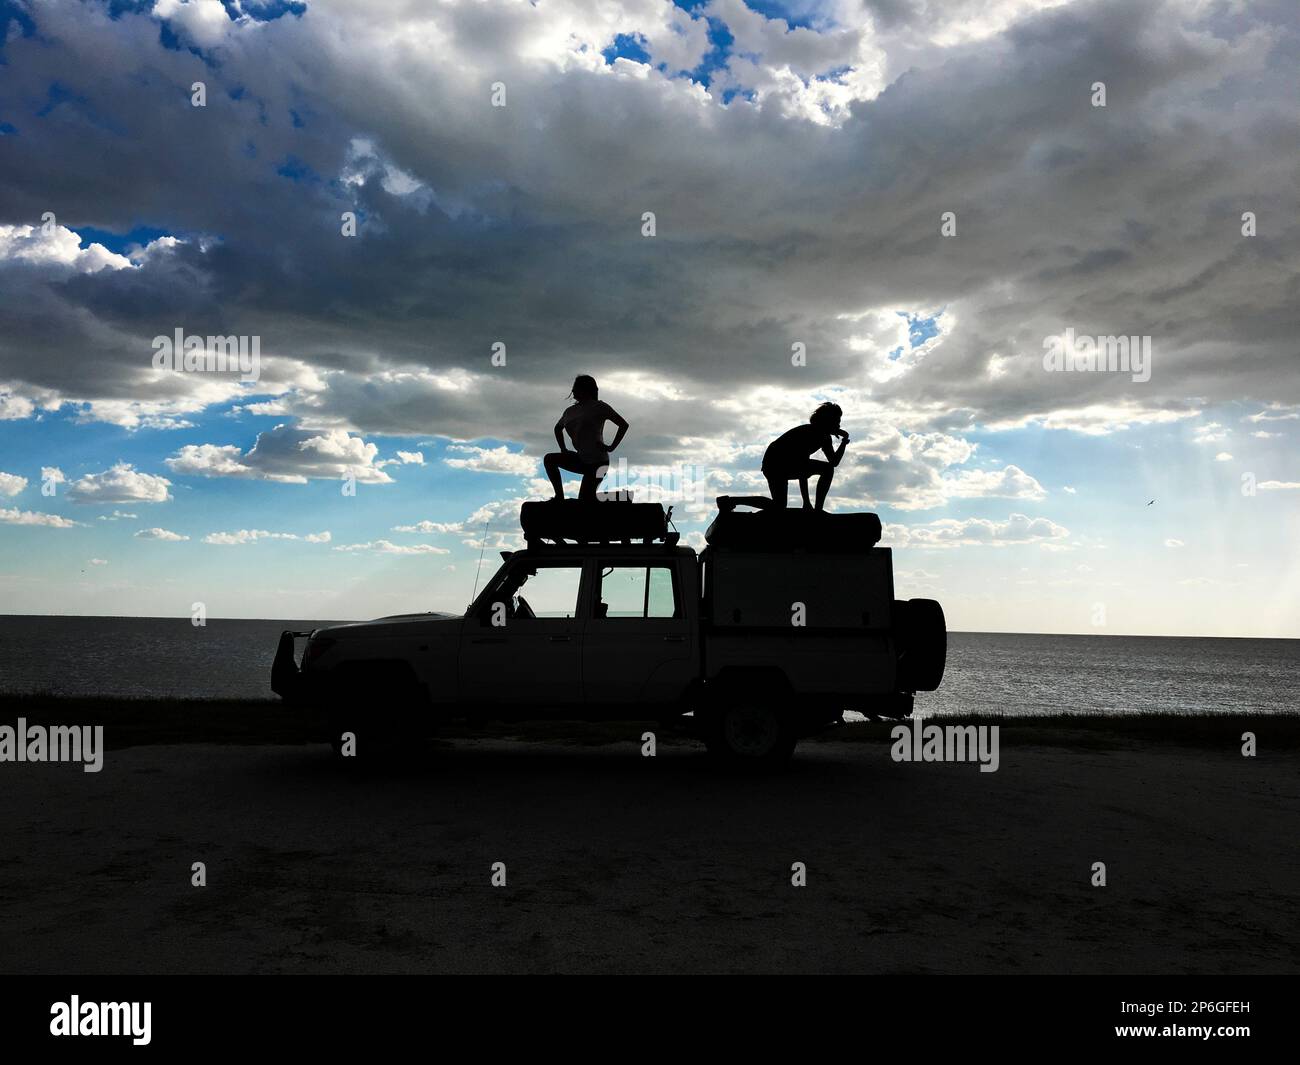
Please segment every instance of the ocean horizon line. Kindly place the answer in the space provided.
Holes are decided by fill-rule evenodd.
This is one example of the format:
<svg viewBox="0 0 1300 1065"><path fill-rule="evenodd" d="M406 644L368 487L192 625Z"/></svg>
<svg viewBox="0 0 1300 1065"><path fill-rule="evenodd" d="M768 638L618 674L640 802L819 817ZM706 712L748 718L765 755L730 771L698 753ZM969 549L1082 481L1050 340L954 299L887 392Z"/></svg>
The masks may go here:
<svg viewBox="0 0 1300 1065"><path fill-rule="evenodd" d="M1192 639L1234 641L1267 640L1295 642L1300 640L1300 635L1236 635L1232 636L1192 633L1147 633L1079 631L1045 631L993 629L973 630L949 628L948 635L1060 636L1072 636L1126 639ZM414 616L423 613L448 613L445 611L412 611L404 613L352 619L328 619L318 618L223 616L208 614L205 621L241 621L265 623L278 623L298 621L326 624L353 624L388 617ZM137 621L146 620L169 621L188 620L192 616L187 613L172 615L118 615L43 613L18 613L0 612L0 618L54 618Z"/></svg>

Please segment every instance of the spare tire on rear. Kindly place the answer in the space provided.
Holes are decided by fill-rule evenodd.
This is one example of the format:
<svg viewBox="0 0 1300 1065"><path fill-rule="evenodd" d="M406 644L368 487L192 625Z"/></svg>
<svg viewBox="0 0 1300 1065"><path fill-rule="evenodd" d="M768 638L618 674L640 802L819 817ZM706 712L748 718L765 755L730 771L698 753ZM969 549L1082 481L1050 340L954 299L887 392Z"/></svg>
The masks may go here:
<svg viewBox="0 0 1300 1065"><path fill-rule="evenodd" d="M898 686L901 691L932 691L938 688L943 676L946 662L946 624L942 607L937 601L926 599L894 601L894 631L898 659L897 664Z"/></svg>

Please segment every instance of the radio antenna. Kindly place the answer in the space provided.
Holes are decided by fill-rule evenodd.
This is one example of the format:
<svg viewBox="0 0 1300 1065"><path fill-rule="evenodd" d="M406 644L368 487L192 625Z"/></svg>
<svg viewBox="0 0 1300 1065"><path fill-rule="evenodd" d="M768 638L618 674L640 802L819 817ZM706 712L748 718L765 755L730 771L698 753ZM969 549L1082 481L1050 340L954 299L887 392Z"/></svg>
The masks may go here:
<svg viewBox="0 0 1300 1065"><path fill-rule="evenodd" d="M485 520L483 533L481 541L480 555L478 561L472 595L470 604L467 607L466 613L468 613L469 607L472 606L477 593L477 585L481 571L481 567L486 546L486 537L490 520L490 515Z"/></svg>

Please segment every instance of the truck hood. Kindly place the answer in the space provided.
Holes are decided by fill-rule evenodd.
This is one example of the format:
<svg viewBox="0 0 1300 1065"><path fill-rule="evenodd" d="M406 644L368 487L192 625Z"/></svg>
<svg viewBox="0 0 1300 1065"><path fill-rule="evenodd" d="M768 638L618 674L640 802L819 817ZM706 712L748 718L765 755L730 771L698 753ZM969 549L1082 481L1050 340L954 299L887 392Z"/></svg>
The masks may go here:
<svg viewBox="0 0 1300 1065"><path fill-rule="evenodd" d="M408 633L414 627L434 625L444 628L461 622L463 616L440 612L427 612L389 616L369 621L337 625L315 630L312 636L338 640L364 639Z"/></svg>

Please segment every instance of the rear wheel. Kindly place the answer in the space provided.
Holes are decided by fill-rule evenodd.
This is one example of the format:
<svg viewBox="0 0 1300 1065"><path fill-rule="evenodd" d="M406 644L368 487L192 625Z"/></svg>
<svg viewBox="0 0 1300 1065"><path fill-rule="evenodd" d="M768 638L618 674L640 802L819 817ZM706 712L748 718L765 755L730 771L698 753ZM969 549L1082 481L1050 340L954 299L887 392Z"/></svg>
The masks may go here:
<svg viewBox="0 0 1300 1065"><path fill-rule="evenodd" d="M791 757L798 738L787 711L780 704L742 697L713 708L705 714L703 733L706 746L710 754L721 761L740 766L767 767L783 764Z"/></svg>

